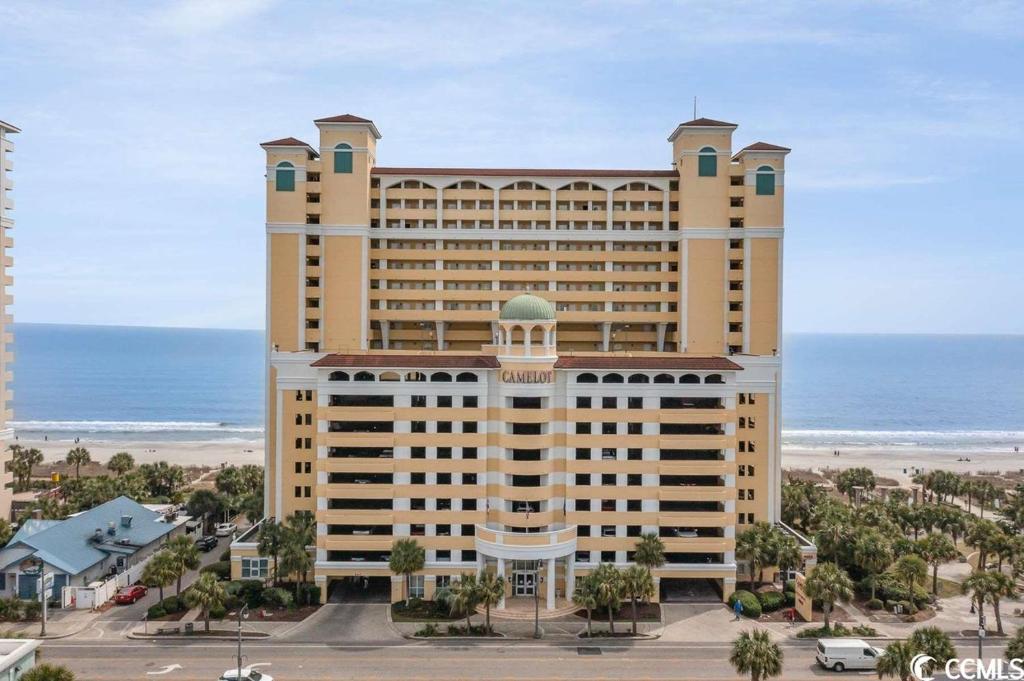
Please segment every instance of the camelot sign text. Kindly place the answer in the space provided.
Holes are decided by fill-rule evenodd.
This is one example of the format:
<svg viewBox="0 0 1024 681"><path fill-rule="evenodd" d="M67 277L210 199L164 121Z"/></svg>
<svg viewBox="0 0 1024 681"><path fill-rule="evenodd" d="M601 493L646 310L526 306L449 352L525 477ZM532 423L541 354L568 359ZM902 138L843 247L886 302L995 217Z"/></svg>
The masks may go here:
<svg viewBox="0 0 1024 681"><path fill-rule="evenodd" d="M501 372L501 380L505 383L536 384L548 384L554 382L554 371L521 370L521 371L505 370Z"/></svg>

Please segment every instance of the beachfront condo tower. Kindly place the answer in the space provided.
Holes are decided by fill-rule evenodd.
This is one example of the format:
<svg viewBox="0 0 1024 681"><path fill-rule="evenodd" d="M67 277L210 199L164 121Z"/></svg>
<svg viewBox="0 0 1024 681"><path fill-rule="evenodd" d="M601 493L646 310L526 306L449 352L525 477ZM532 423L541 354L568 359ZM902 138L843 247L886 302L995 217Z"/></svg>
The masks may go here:
<svg viewBox="0 0 1024 681"><path fill-rule="evenodd" d="M654 532L664 544L666 563L653 571L660 599L727 598L736 585L735 535L758 521L776 522L780 513L780 443L781 301L785 147L759 142L734 149L735 124L701 118L672 129L661 169L396 167L379 163L380 131L371 120L348 114L315 120L318 135L311 144L292 137L266 142L267 370L266 516L280 521L299 512L316 517L315 578L323 598L402 597L406 581L388 570L393 544L409 537L425 550L425 566L409 580L412 595L428 598L461 574L488 569L506 577L505 609L537 599L549 612L569 605L575 582L604 562L628 566L643 535ZM234 543L234 577L266 576L269 562L257 555L255 530Z"/></svg>
<svg viewBox="0 0 1024 681"><path fill-rule="evenodd" d="M14 144L10 136L21 131L17 127L0 120L0 450L0 517L7 519L10 514L13 478L10 468L11 452L7 449L14 436L9 424L13 416L10 406L13 396L9 386L12 380L11 367L13 356L10 346L13 342L12 329L12 320L9 309L14 300L9 291L14 281L10 273L14 260L10 253L14 241L10 234L14 226L13 216L14 202L11 195L14 184L12 178Z"/></svg>

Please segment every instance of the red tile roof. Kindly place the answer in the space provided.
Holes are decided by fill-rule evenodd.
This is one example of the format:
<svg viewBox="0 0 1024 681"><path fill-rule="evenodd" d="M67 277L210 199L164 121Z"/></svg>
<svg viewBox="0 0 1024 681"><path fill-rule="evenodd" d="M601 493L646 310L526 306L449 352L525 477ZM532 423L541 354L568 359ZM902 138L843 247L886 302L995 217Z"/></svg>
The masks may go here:
<svg viewBox="0 0 1024 681"><path fill-rule="evenodd" d="M646 370L700 370L733 371L742 370L743 367L724 357L689 357L685 356L667 357L563 356L559 358L555 364L555 369L584 369L607 370L625 369Z"/></svg>
<svg viewBox="0 0 1024 681"><path fill-rule="evenodd" d="M788 152L792 149L785 147L763 142L756 142L741 149L739 153L746 151L775 151Z"/></svg>
<svg viewBox="0 0 1024 681"><path fill-rule="evenodd" d="M638 178L655 177L678 177L678 172L673 170L627 170L605 169L510 169L488 168L414 168L392 167L376 167L371 170L372 175L422 175L445 176L484 176L517 177L531 176L536 177L561 177L574 178L601 177L634 177Z"/></svg>
<svg viewBox="0 0 1024 681"><path fill-rule="evenodd" d="M314 157L318 157L319 155L315 149L310 145L293 137L289 137L262 143L259 145L264 148L271 147L301 147L307 149Z"/></svg>
<svg viewBox="0 0 1024 681"><path fill-rule="evenodd" d="M737 127L735 124L716 120L702 117L689 121L680 124L681 127Z"/></svg>
<svg viewBox="0 0 1024 681"><path fill-rule="evenodd" d="M373 124L372 120L360 117L350 114L344 114L341 115L323 118L314 120L314 123L366 123Z"/></svg>
<svg viewBox="0 0 1024 681"><path fill-rule="evenodd" d="M312 363L312 367L343 368L443 368L488 369L499 367L497 359L489 355L448 355L440 354L434 355L364 354L330 354Z"/></svg>

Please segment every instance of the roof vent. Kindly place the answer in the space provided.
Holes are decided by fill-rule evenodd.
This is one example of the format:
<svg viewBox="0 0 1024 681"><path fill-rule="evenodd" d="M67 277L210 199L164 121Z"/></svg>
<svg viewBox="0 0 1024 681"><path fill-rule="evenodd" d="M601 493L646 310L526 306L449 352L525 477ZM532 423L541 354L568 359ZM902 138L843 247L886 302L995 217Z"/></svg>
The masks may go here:
<svg viewBox="0 0 1024 681"><path fill-rule="evenodd" d="M133 516L125 514L121 516L121 526L124 528L131 528L132 524Z"/></svg>
<svg viewBox="0 0 1024 681"><path fill-rule="evenodd" d="M102 528L96 528L93 535L91 539L94 542L102 542L104 538L103 532Z"/></svg>
<svg viewBox="0 0 1024 681"><path fill-rule="evenodd" d="M113 536L116 534L116 525L113 521L108 524L107 533L108 535Z"/></svg>

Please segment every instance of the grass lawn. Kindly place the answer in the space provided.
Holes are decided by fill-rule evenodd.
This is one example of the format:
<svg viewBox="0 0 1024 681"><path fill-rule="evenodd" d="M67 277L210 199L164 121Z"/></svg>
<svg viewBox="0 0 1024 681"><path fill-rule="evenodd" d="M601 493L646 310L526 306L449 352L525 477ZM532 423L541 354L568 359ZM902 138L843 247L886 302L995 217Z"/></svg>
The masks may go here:
<svg viewBox="0 0 1024 681"><path fill-rule="evenodd" d="M462 615L452 615L448 609L433 601L417 599L411 599L408 608L404 600L391 604L391 619L396 622L419 622L442 621L453 621L465 619Z"/></svg>
<svg viewBox="0 0 1024 681"><path fill-rule="evenodd" d="M960 583L958 582L940 577L938 580L938 591L937 596L940 598L948 598L962 595Z"/></svg>

